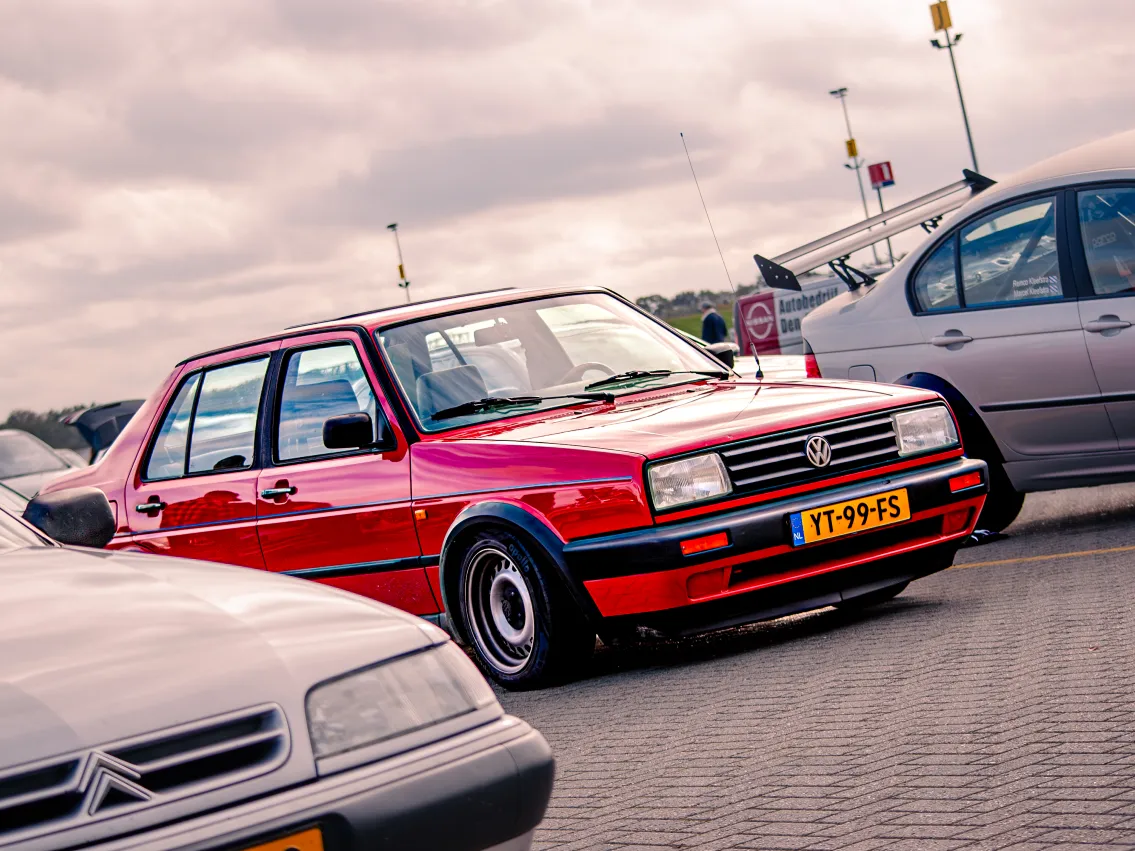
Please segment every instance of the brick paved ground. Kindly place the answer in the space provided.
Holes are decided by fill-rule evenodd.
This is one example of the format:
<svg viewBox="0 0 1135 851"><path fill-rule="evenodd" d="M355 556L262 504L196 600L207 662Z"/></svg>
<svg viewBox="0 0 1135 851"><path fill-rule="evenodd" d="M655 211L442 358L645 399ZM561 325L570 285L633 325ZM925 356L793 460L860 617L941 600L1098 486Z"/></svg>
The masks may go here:
<svg viewBox="0 0 1135 851"><path fill-rule="evenodd" d="M688 644L599 653L594 678L553 690L502 697L507 708L537 725L552 743L559 763L556 795L536 842L539 848L617 849L710 849L1015 848L1135 844L1135 551L954 570L915 583L898 600L855 618L831 610L721 634ZM1033 498L1010 540L963 552L959 561L975 562L1135 543L1135 497L1126 490Z"/></svg>

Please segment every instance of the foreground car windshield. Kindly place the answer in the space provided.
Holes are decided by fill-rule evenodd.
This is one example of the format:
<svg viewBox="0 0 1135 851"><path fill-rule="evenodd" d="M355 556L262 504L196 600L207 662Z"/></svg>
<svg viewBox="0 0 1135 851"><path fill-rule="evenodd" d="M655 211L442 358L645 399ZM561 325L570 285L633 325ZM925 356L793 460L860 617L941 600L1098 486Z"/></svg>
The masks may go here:
<svg viewBox="0 0 1135 851"><path fill-rule="evenodd" d="M31 435L19 431L3 430L0 434L0 479L38 473L67 469L66 464L58 457Z"/></svg>
<svg viewBox="0 0 1135 851"><path fill-rule="evenodd" d="M377 336L403 392L424 430L430 431L517 415L548 407L589 403L587 399L539 398L583 393L599 383L605 393L617 394L727 374L722 365L611 296L593 293L524 301L431 318L379 331ZM512 403L474 405L457 416L450 410L477 400L512 398Z"/></svg>

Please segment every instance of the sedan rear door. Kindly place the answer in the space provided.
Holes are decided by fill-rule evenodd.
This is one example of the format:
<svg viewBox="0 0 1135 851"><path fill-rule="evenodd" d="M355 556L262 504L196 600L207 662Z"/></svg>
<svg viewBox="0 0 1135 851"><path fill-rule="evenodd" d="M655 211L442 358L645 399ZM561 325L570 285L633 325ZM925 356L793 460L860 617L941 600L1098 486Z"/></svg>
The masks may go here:
<svg viewBox="0 0 1135 851"><path fill-rule="evenodd" d="M981 414L995 436L1016 454L1037 456L1115 450L1116 440L1089 358L1071 278L1059 196L1053 193L1015 201L957 227L924 262L913 278L916 319L928 349L928 358L936 373L950 381Z"/></svg>

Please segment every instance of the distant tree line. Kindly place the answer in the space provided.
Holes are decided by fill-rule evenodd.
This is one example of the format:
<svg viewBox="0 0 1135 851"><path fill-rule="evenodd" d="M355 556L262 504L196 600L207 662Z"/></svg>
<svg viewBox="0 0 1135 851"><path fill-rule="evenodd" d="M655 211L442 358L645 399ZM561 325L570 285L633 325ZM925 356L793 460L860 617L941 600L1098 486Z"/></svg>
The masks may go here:
<svg viewBox="0 0 1135 851"><path fill-rule="evenodd" d="M72 449L84 454L90 451L89 445L85 442L77 429L59 422L61 417L79 410L83 410L93 406L89 404L69 407L63 409L40 412L19 409L11 412L6 421L0 423L0 429L18 429L31 433L53 447Z"/></svg>
<svg viewBox="0 0 1135 851"><path fill-rule="evenodd" d="M757 291L757 285L752 285L738 286L735 293L731 291L691 290L681 292L670 298L659 295L648 295L634 300L639 307L660 318L667 319L699 313L701 303L708 301L714 304L721 313L723 308L730 308L736 298Z"/></svg>

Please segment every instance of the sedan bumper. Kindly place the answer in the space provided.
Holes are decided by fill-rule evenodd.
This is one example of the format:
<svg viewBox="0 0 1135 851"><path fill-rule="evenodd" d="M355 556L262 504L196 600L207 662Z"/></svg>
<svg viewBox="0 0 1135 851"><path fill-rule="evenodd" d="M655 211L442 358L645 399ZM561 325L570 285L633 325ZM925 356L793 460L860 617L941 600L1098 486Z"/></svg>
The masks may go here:
<svg viewBox="0 0 1135 851"><path fill-rule="evenodd" d="M543 817L551 793L554 765L549 747L541 735L522 721L507 716L491 724L422 749L367 766L321 778L312 783L204 816L136 835L86 847L95 851L204 851L252 849L318 827L325 851L444 849L460 851L528 851L533 831Z"/></svg>
<svg viewBox="0 0 1135 851"><path fill-rule="evenodd" d="M962 539L972 532L989 487L985 462L960 458L934 466L879 476L793 498L628 533L576 541L565 546L564 557L573 578L583 584L605 622L600 628L617 635L619 626L651 625L669 632L684 633L783 615L836 603L948 567ZM867 497L901 488L907 491L912 516L905 522L794 548L788 519L791 514L827 504ZM683 545L711 537L724 545L684 556ZM977 472L981 482L955 491L950 482Z"/></svg>

